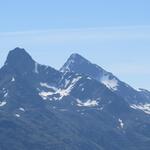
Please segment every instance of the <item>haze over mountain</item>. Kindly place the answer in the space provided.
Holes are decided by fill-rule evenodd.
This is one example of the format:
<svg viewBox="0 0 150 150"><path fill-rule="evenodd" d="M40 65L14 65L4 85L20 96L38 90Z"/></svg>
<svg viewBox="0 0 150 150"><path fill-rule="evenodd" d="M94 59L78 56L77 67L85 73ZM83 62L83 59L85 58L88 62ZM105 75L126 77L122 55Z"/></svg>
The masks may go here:
<svg viewBox="0 0 150 150"><path fill-rule="evenodd" d="M9 52L7 59L0 71L0 143L0 149L5 150L29 150L27 149L38 150L91 150L149 150L150 144L150 91L142 89L138 91L133 88L99 66L90 62L78 54L72 54L59 71L51 67L39 64L23 49L19 48L16 48Z"/></svg>

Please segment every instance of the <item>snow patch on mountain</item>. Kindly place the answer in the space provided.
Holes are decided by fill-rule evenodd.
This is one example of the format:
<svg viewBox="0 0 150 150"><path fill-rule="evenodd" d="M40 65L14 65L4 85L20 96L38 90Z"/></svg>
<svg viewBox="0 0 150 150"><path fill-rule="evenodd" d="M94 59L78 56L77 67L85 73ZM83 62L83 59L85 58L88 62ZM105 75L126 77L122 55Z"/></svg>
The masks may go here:
<svg viewBox="0 0 150 150"><path fill-rule="evenodd" d="M138 92L150 92L148 90L140 88L136 89Z"/></svg>
<svg viewBox="0 0 150 150"><path fill-rule="evenodd" d="M54 90L55 91L59 90L55 87L53 86L48 85L50 84L44 83L41 82L40 84L42 88L43 87Z"/></svg>
<svg viewBox="0 0 150 150"><path fill-rule="evenodd" d="M59 100L60 100L64 97L69 95L69 91L66 89L67 90L63 89L59 89L55 94L59 94L60 95Z"/></svg>
<svg viewBox="0 0 150 150"><path fill-rule="evenodd" d="M50 86L46 83L40 83L41 86L44 87L48 88L54 90L52 91L42 91L38 94L45 100L48 99L49 96L58 95L59 95L58 101L59 100L60 100L64 97L70 95L70 93L74 87L75 84L82 78L81 76L77 76L77 77L72 80L73 81L67 80L65 80L65 83L64 88L60 88L58 89L55 87Z"/></svg>
<svg viewBox="0 0 150 150"><path fill-rule="evenodd" d="M8 92L7 91L4 95L4 99L5 98L8 96Z"/></svg>
<svg viewBox="0 0 150 150"><path fill-rule="evenodd" d="M91 77L87 77L88 80L92 80L92 78Z"/></svg>
<svg viewBox="0 0 150 150"><path fill-rule="evenodd" d="M35 64L34 72L38 74L39 73L38 68L38 63L36 61Z"/></svg>
<svg viewBox="0 0 150 150"><path fill-rule="evenodd" d="M19 114L15 114L16 117L19 118L20 118L20 115Z"/></svg>
<svg viewBox="0 0 150 150"><path fill-rule="evenodd" d="M65 83L64 87L67 88L68 84L69 86L70 80L66 79L65 79Z"/></svg>
<svg viewBox="0 0 150 150"><path fill-rule="evenodd" d="M59 89L55 88L57 87L51 86L47 83L40 82L40 85L43 89L43 87L49 89L45 91L44 89L40 90L39 88L36 90L40 91L39 94L39 96L41 96L43 100L47 100L49 96L53 96L52 95L57 93L55 92Z"/></svg>
<svg viewBox="0 0 150 150"><path fill-rule="evenodd" d="M102 83L111 90L116 91L118 86L118 81L114 78L110 79L109 75L105 75L100 79L101 83Z"/></svg>
<svg viewBox="0 0 150 150"><path fill-rule="evenodd" d="M21 107L19 109L20 111L25 112L25 109Z"/></svg>
<svg viewBox="0 0 150 150"><path fill-rule="evenodd" d="M39 97L40 95L45 101L48 97L49 96L50 96L54 94L54 92L47 92L43 91L39 93Z"/></svg>
<svg viewBox="0 0 150 150"><path fill-rule="evenodd" d="M77 106L82 107L82 106L87 107L93 107L98 106L98 102L95 100L87 100L86 102L82 102L82 101L78 99L76 100L77 102Z"/></svg>
<svg viewBox="0 0 150 150"><path fill-rule="evenodd" d="M82 93L85 89L83 88L81 89Z"/></svg>
<svg viewBox="0 0 150 150"><path fill-rule="evenodd" d="M62 99L64 96L67 96L70 95L71 90L72 91L73 88L74 88L74 85L82 78L81 76L79 76L75 78L71 81L71 83L70 82L65 82L68 83L64 86L67 87L66 89L58 89L58 91L55 94L60 94L60 97L59 100ZM69 84L69 85L66 85ZM68 87L67 87L68 86Z"/></svg>
<svg viewBox="0 0 150 150"><path fill-rule="evenodd" d="M0 107L2 107L8 103L6 101L2 101L1 103L0 101Z"/></svg>
<svg viewBox="0 0 150 150"><path fill-rule="evenodd" d="M67 88L66 90L69 92L71 92L71 91L76 83L83 77L79 76L75 78L71 81L71 83Z"/></svg>
<svg viewBox="0 0 150 150"><path fill-rule="evenodd" d="M122 120L119 118L118 120L121 128L124 128L124 124Z"/></svg>
<svg viewBox="0 0 150 150"><path fill-rule="evenodd" d="M15 78L13 77L12 76L11 82L15 82Z"/></svg>
<svg viewBox="0 0 150 150"><path fill-rule="evenodd" d="M130 105L131 108L136 109L142 110L144 112L148 114L150 114L150 104L148 103L144 104L139 104L135 105L137 104Z"/></svg>
<svg viewBox="0 0 150 150"><path fill-rule="evenodd" d="M40 85L43 87L50 88L52 87L47 84L48 83L43 83L41 82Z"/></svg>

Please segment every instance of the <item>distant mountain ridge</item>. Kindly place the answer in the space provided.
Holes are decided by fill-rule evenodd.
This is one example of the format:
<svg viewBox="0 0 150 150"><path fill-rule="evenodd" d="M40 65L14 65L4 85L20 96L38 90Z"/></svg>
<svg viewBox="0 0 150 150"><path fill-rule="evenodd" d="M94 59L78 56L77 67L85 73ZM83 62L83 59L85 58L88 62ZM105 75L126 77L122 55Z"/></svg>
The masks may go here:
<svg viewBox="0 0 150 150"><path fill-rule="evenodd" d="M144 94L141 94L145 91L144 90L139 92L139 91L136 90L129 85L125 83L120 80L115 76L111 73L105 70L97 65L92 63L83 57L78 54L72 54L67 61L60 70L62 72L72 72L79 73L87 75L96 80L102 83L112 91L125 99L129 104L144 103L150 102L149 93L150 95L150 93L147 89L147 93L146 91L144 96Z"/></svg>
<svg viewBox="0 0 150 150"><path fill-rule="evenodd" d="M30 149L35 150L92 150L127 150L149 150L150 144L150 98L150 92L142 89L138 91L135 90L127 84L121 81L111 73L108 72L87 60L78 54L72 54L68 60L59 71L51 67L38 64L24 49L16 48L9 52L7 59L4 65L0 70L0 136L0 149L9 150L26 150Z"/></svg>

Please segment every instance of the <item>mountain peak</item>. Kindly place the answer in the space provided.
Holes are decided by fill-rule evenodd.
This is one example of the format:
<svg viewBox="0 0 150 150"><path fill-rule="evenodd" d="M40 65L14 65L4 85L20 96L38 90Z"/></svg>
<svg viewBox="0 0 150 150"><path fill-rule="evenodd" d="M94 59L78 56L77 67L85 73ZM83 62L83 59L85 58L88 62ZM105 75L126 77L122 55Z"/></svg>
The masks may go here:
<svg viewBox="0 0 150 150"><path fill-rule="evenodd" d="M90 62L85 58L79 54L77 53L73 53L73 55L72 53L66 62L60 70L62 72L66 72L70 71L74 72L73 68L81 65L82 64L89 64Z"/></svg>
<svg viewBox="0 0 150 150"><path fill-rule="evenodd" d="M113 91L117 90L119 80L111 73L108 72L99 66L90 62L90 61L86 59L80 55L75 53L76 54L72 54L67 61L60 70L62 72L74 72L76 73L88 75L90 77L102 83L106 86Z"/></svg>
<svg viewBox="0 0 150 150"><path fill-rule="evenodd" d="M5 66L9 66L8 67L17 69L18 68L22 70L28 68L28 69L31 68L29 69L33 68L33 67L35 63L35 62L32 58L26 51L26 50L22 48L16 47L16 48L10 51L7 57L5 64Z"/></svg>
<svg viewBox="0 0 150 150"><path fill-rule="evenodd" d="M17 47L12 50L9 52L23 52L27 53L24 48Z"/></svg>
<svg viewBox="0 0 150 150"><path fill-rule="evenodd" d="M73 59L71 60L78 61L83 61L90 62L88 60L81 55L77 53L72 53L69 58L68 60Z"/></svg>
<svg viewBox="0 0 150 150"><path fill-rule="evenodd" d="M79 58L85 59L86 58L82 58L84 57L77 53L72 53L70 56L70 58L74 59Z"/></svg>
<svg viewBox="0 0 150 150"><path fill-rule="evenodd" d="M31 56L25 51L25 49L17 47L16 48L10 51L7 58L8 62L10 59L15 59L15 58L19 59L23 58L24 57L28 57L29 59L29 56L31 60ZM21 57L22 58L20 58L20 57Z"/></svg>

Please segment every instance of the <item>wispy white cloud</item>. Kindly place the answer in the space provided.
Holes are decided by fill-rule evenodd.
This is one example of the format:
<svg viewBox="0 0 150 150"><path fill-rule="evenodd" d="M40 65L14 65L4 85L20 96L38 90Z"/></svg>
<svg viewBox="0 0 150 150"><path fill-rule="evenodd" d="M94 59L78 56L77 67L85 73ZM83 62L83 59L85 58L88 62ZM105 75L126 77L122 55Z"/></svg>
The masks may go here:
<svg viewBox="0 0 150 150"><path fill-rule="evenodd" d="M123 26L119 27L107 27L93 28L89 28L69 29L54 29L48 30L30 31L10 32L6 32L0 33L0 38L1 40L5 40L6 38L13 39L18 40L16 41L37 42L55 42L55 43L71 41L88 40L95 40L99 41L106 40L127 40L146 39L150 39L150 26Z"/></svg>

